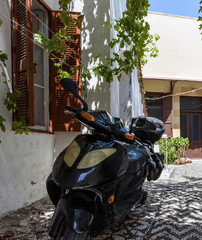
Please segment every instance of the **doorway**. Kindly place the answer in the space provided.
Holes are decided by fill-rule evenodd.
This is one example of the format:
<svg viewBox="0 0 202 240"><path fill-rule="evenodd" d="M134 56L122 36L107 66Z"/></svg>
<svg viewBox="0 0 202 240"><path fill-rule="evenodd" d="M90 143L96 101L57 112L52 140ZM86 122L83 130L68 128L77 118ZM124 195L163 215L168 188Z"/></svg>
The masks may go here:
<svg viewBox="0 0 202 240"><path fill-rule="evenodd" d="M190 146L187 152L187 157L192 158L202 158L202 98L192 97L181 97L180 100L180 127L181 137L188 138L190 143Z"/></svg>

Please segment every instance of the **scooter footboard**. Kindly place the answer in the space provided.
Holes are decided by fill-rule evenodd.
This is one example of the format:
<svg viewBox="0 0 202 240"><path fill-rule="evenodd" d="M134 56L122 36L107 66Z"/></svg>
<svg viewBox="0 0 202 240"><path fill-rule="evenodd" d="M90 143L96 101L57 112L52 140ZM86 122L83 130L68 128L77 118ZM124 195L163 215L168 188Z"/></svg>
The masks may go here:
<svg viewBox="0 0 202 240"><path fill-rule="evenodd" d="M65 224L65 228L68 227L75 231L75 232L80 233L87 231L93 220L94 216L92 212L92 208L89 203L86 199L82 199L82 195L81 198L72 196L68 194L62 197L59 201L56 208L54 213L49 231L49 235L54 238L61 234L60 233L64 224Z"/></svg>

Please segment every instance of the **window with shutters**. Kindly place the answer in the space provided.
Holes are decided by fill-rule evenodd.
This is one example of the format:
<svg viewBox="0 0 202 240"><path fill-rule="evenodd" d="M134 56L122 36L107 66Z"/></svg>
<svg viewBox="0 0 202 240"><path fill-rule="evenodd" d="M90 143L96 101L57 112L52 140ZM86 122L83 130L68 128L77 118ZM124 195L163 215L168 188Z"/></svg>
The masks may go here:
<svg viewBox="0 0 202 240"><path fill-rule="evenodd" d="M13 21L12 32L13 66L13 83L14 87L22 92L22 96L18 100L18 110L14 118L18 120L26 120L26 121L31 129L50 131L80 131L80 123L72 116L64 113L64 109L65 105L70 105L79 108L80 104L77 99L59 86L59 80L57 77L57 70L48 58L48 51L44 49L42 45L33 42L34 34L39 31L43 33L45 37L50 37L63 26L60 20L60 12L53 12L48 6L43 4L43 1L37 0L12 0L12 17ZM72 32L72 28L67 29L75 41L66 43L67 47L65 52L66 56L66 61L63 65L63 69L71 73L70 68L80 65L80 30L75 27ZM78 69L73 75L73 80L80 86L80 72ZM78 16L79 13L72 13L73 17ZM60 59L60 56L55 56L59 59Z"/></svg>

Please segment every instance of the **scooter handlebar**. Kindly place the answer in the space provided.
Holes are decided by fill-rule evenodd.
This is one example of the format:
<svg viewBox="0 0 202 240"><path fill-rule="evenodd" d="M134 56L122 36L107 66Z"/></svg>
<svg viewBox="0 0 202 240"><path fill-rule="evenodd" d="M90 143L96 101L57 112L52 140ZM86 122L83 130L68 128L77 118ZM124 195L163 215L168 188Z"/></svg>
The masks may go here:
<svg viewBox="0 0 202 240"><path fill-rule="evenodd" d="M96 131L107 134L107 135L112 136L116 139L124 142L133 143L135 140L130 133L125 132L120 129L118 124L117 123L113 124L107 124L103 122L103 123L94 116L92 115L87 111L79 110L70 106L65 106L65 109L74 113L76 118L83 123L95 129ZM127 134L131 135L132 138L131 139L125 134ZM80 113L85 112L87 117L85 117L83 116L85 115ZM93 118L88 118L90 116ZM89 120L92 119L94 120Z"/></svg>
<svg viewBox="0 0 202 240"><path fill-rule="evenodd" d="M67 106L66 104L65 109L74 113L77 113L79 111L77 109L70 106Z"/></svg>

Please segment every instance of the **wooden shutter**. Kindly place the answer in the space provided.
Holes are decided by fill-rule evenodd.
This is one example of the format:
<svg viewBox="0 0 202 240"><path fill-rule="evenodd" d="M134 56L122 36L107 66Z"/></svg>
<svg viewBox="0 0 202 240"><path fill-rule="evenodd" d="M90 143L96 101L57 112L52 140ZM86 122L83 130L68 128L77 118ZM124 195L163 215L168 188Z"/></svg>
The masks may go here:
<svg viewBox="0 0 202 240"><path fill-rule="evenodd" d="M15 37L16 41L15 45L16 53L15 70L16 74L15 79L15 87L22 92L22 96L18 100L18 106L17 119L20 120L25 119L29 125L34 125L34 99L33 76L33 50L32 15L30 11L32 10L32 0L15 0L14 3L14 17L16 22L15 29Z"/></svg>
<svg viewBox="0 0 202 240"><path fill-rule="evenodd" d="M81 106L80 102L73 95L62 88L59 84L59 79L56 78L57 73L57 69L53 65L53 63L50 63L51 69L51 90L50 88L51 96L51 104L50 102L51 110L51 118L53 122L52 126L54 131L80 131L81 125L75 118L75 117L70 114L64 114L66 104L75 108L80 108ZM74 41L66 43L67 47L65 52L66 56L66 64L63 64L63 70L64 70L71 74L70 68L72 67L79 66L80 62L80 40L81 34L79 29L73 26L73 32L69 27L68 31L73 37ZM52 31L55 32L59 31L63 26L63 25L60 19L60 12L52 12L51 27ZM77 83L80 89L80 70L77 70L73 75L72 79ZM74 18L79 13L71 13ZM61 57L57 55L59 58Z"/></svg>
<svg viewBox="0 0 202 240"><path fill-rule="evenodd" d="M166 97L162 99L163 101L162 106L163 104L163 121L165 125L165 131L168 136L168 137L172 137L173 136L172 129L172 97Z"/></svg>

